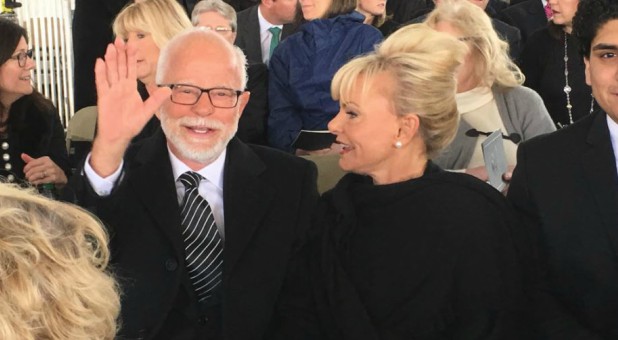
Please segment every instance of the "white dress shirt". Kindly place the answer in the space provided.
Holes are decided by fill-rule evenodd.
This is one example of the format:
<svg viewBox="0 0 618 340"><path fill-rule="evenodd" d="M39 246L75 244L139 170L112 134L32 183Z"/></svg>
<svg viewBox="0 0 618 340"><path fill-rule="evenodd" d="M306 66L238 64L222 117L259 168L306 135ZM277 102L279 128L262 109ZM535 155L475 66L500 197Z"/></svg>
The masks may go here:
<svg viewBox="0 0 618 340"><path fill-rule="evenodd" d="M198 190L199 194L207 200L212 210L221 237L224 238L224 222L223 183L223 172L226 155L226 149L221 154L215 161L196 172L205 178L200 183ZM121 175L123 163L121 163L119 168L109 176L104 178L100 177L92 168L89 163L90 157L90 153L87 157L84 168L84 172L94 190L99 196L104 197L109 195L114 187L114 185ZM184 196L185 191L185 187L178 179L185 171L193 171L175 156L168 147L168 152L172 168L177 194L178 204L180 205Z"/></svg>
<svg viewBox="0 0 618 340"><path fill-rule="evenodd" d="M607 124L609 129L611 142L612 144L617 171L618 171L618 123L617 123L608 115L606 115Z"/></svg>
<svg viewBox="0 0 618 340"><path fill-rule="evenodd" d="M277 27L283 30L283 25L274 25L266 20L263 16L261 12L259 5L258 8L258 17L260 29L260 38L262 54L262 60L268 67L270 58L270 46L272 37L272 33L268 30L272 27Z"/></svg>

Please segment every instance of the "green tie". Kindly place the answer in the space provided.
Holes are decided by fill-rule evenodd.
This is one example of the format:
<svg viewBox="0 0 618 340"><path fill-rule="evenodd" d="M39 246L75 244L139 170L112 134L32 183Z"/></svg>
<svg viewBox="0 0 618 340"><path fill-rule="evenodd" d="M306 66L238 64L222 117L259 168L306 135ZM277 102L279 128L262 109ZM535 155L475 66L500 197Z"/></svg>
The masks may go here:
<svg viewBox="0 0 618 340"><path fill-rule="evenodd" d="M269 28L268 30L272 35L269 52L269 59L271 58L274 50L278 45L280 41L280 36L281 28L273 26L274 27Z"/></svg>

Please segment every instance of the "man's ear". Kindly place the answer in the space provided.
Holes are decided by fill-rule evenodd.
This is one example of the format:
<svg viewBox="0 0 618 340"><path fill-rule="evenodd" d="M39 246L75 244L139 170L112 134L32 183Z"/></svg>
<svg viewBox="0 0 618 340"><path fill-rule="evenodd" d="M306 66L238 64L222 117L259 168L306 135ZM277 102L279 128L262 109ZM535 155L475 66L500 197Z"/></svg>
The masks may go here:
<svg viewBox="0 0 618 340"><path fill-rule="evenodd" d="M590 62L589 57L584 57L585 69L585 76L586 84L590 86L591 86L590 71Z"/></svg>
<svg viewBox="0 0 618 340"><path fill-rule="evenodd" d="M250 98L250 92L248 91L246 91L241 94L240 95L238 99L238 104L237 104L239 111L239 115L243 115L242 114L247 105Z"/></svg>

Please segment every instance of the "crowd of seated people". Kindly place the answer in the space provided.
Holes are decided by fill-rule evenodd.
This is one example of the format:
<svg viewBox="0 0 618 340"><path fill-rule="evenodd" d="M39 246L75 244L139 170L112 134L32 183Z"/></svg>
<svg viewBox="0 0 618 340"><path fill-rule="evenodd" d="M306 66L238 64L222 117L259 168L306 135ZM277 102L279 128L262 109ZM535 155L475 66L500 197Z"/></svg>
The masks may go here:
<svg viewBox="0 0 618 340"><path fill-rule="evenodd" d="M618 65L618 0L113 0L76 0L73 28L76 108L95 105L98 113L92 149L83 154L75 172L70 169L62 123L54 106L32 85L36 50L22 26L0 18L0 248L1 338L14 339L359 339L618 340ZM489 135L501 135L504 168L497 169L485 145ZM51 187L58 202L36 195ZM502 184L496 191L494 180L497 175Z"/></svg>

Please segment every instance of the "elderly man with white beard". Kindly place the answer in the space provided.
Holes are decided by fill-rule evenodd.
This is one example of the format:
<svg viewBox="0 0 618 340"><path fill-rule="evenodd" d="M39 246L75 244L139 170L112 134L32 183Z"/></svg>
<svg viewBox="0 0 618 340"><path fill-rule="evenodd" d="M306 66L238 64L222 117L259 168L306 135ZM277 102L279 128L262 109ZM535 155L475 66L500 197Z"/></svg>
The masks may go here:
<svg viewBox="0 0 618 340"><path fill-rule="evenodd" d="M112 265L123 288L120 338L167 339L267 339L281 323L284 280L294 273L289 268L301 268L294 264L310 225L310 217L317 199L316 170L312 163L265 147L247 145L234 137L241 113L251 94L245 90L246 83L245 56L216 33L197 28L183 33L173 39L163 50L159 61L156 81L159 87L146 102L142 102L135 88L136 51L119 40L109 45L104 58L97 61L95 69L98 98L98 132L82 172L70 185L74 201L96 213L108 227L111 237ZM155 112L161 120L161 129L151 137L129 147L129 143Z"/></svg>

